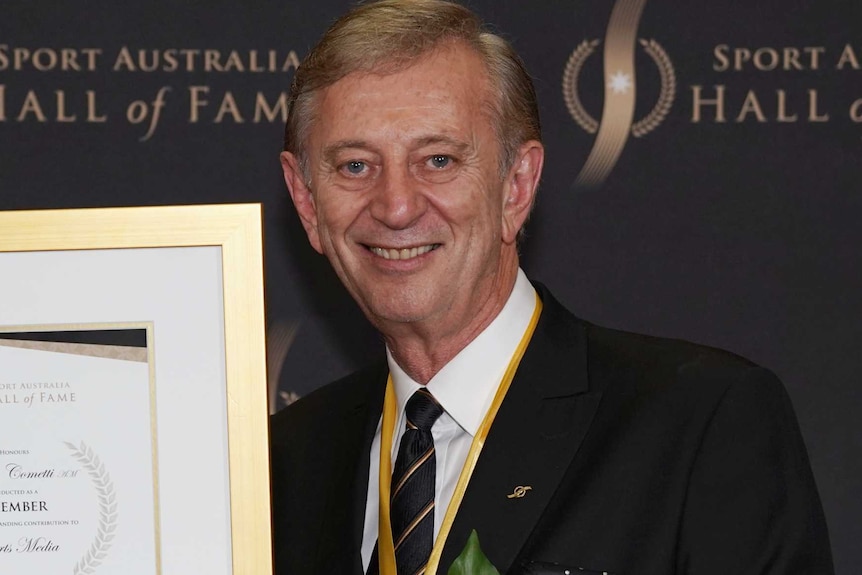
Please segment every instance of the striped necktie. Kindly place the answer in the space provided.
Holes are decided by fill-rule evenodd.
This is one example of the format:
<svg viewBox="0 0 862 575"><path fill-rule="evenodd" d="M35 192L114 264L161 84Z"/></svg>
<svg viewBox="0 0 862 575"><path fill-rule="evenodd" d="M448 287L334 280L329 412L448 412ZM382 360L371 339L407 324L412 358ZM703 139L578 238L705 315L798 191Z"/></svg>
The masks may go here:
<svg viewBox="0 0 862 575"><path fill-rule="evenodd" d="M421 388L412 395L406 406L406 429L402 437L392 477L390 512L398 575L417 575L423 573L433 547L436 461L431 427L444 411L427 389ZM369 574L376 572L377 553L373 553Z"/></svg>

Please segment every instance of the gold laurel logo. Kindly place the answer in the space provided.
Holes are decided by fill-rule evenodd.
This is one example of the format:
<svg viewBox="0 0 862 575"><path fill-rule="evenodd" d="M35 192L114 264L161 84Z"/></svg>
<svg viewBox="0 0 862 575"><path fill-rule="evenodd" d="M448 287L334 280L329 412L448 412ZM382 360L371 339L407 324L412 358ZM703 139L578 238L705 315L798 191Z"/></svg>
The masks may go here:
<svg viewBox="0 0 862 575"><path fill-rule="evenodd" d="M270 415L299 399L299 395L293 391L279 389L280 381L289 351L295 339L300 326L299 321L278 321L267 328L267 374Z"/></svg>
<svg viewBox="0 0 862 575"><path fill-rule="evenodd" d="M645 136L657 128L664 120L672 107L676 97L677 83L674 67L668 54L655 39L648 40L640 39L639 42L647 54L655 64L659 72L661 83L661 89L657 101L649 113L642 119L633 124L631 130L632 135L639 138ZM581 102L578 92L578 85L581 72L585 62L601 43L601 40L585 40L577 46L568 59L564 72L562 86L565 103L572 117L579 126L590 134L596 134L599 129L599 122L592 117Z"/></svg>

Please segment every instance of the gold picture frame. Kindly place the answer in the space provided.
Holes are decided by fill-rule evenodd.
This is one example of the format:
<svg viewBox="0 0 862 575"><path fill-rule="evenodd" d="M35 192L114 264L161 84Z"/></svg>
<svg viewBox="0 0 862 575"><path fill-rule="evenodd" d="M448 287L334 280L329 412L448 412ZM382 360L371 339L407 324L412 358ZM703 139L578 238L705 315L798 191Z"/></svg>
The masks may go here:
<svg viewBox="0 0 862 575"><path fill-rule="evenodd" d="M228 468L229 509L230 549L225 555L226 572L236 575L264 575L272 572L266 367L261 206L257 204L207 205L17 211L0 212L0 255L12 253L26 255L42 252L58 252L60 256L84 250L142 250L207 247L220 249L221 286L213 288L221 291L223 302L224 368L225 396L222 401L226 409L227 452L223 454ZM175 406L192 414L195 406ZM163 575L181 575L166 568L161 570ZM100 282L100 278L86 278L82 281ZM5 282L16 281L5 273ZM92 323L103 323L101 317Z"/></svg>

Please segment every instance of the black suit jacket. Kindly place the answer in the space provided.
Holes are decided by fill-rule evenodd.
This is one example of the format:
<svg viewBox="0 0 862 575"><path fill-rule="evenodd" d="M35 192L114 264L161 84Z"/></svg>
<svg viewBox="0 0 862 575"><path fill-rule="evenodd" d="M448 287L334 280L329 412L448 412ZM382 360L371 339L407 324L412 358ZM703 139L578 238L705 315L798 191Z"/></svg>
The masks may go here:
<svg viewBox="0 0 862 575"><path fill-rule="evenodd" d="M732 354L684 342L635 335L598 327L576 319L539 285L545 307L533 337L490 432L444 550L439 575L443 575L462 549L471 530L476 528L484 552L501 573L593 573L653 575L832 574L827 529L801 436L784 387L770 372ZM273 513L276 575L362 573L360 555L371 444L381 413L387 369L384 362L320 389L272 417ZM521 498L507 498L518 485L532 488Z"/></svg>

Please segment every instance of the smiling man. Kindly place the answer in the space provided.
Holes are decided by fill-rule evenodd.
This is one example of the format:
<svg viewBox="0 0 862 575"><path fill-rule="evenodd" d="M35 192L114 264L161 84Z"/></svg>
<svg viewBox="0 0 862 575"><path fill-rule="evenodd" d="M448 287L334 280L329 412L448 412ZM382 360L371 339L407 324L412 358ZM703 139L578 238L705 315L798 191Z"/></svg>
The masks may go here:
<svg viewBox="0 0 862 575"><path fill-rule="evenodd" d="M446 41L404 69L387 73L353 72L321 92L316 103L316 120L301 153L305 159L289 151L282 157L290 191L314 249L328 256L338 275L373 324L383 333L395 361L420 384L425 384L496 317L508 299L519 268L515 239L532 205L544 153L537 139L519 143L511 160L504 160L489 114L495 92L479 54L454 41Z"/></svg>
<svg viewBox="0 0 862 575"><path fill-rule="evenodd" d="M279 575L315 573L445 574L475 529L487 556L502 573L720 574L735 573L831 573L829 546L820 505L792 408L780 383L769 372L727 352L604 329L575 318L542 286L531 284L519 267L517 241L535 199L544 157L534 90L523 64L504 39L485 31L476 16L458 4L435 0L387 0L361 5L336 22L303 62L293 83L282 164L288 189L313 248L328 258L342 282L386 342L386 360L317 391L275 416L272 423L273 502L276 568Z"/></svg>

